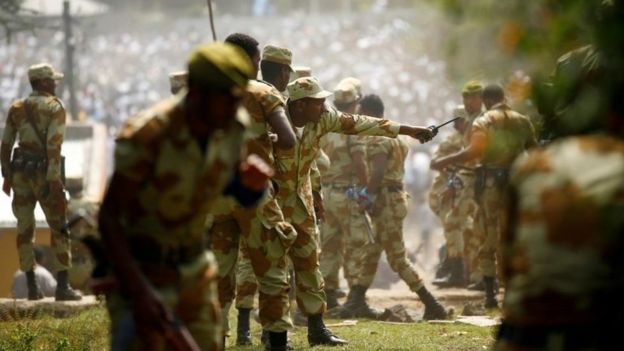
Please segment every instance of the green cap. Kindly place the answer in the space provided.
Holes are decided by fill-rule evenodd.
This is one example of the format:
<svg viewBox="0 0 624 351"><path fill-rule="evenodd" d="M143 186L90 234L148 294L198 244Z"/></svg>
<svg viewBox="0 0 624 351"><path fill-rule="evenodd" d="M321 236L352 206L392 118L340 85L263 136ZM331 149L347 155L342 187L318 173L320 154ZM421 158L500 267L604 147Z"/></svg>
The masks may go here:
<svg viewBox="0 0 624 351"><path fill-rule="evenodd" d="M289 84L288 83L287 89L290 100L294 101L305 98L311 98L320 99L325 98L332 95L332 93L323 89L320 84L316 77L303 77L295 80Z"/></svg>
<svg viewBox="0 0 624 351"><path fill-rule="evenodd" d="M212 90L229 90L235 95L241 95L253 74L253 70L249 60L245 53L239 48L233 45L226 43L214 43L196 47L188 58L188 70L189 80L203 89Z"/></svg>
<svg viewBox="0 0 624 351"><path fill-rule="evenodd" d="M262 56L262 60L265 61L272 62L288 66L292 71L294 71L291 65L292 63L292 53L289 49L276 46L272 45L266 45L263 49Z"/></svg>
<svg viewBox="0 0 624 351"><path fill-rule="evenodd" d="M483 91L483 86L480 81L474 80L472 80L467 82L464 86L462 90L462 94L471 94L482 93Z"/></svg>

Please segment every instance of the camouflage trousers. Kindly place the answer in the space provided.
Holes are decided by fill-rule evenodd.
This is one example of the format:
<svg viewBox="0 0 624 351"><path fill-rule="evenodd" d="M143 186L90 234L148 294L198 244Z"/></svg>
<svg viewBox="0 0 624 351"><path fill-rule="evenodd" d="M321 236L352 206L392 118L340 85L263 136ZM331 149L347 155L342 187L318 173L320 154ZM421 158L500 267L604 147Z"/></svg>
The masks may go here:
<svg viewBox="0 0 624 351"><path fill-rule="evenodd" d="M270 331L284 331L292 328L292 322L288 314L289 308L288 294L290 289L287 278L286 253L297 236L293 226L285 222L282 211L270 193L257 209L244 209L233 204L216 206L214 213L215 218L210 233L211 246L219 264L219 300L223 308L223 313L227 313L235 295L237 274L235 270L252 270L258 285L259 299L259 317L264 329ZM247 273L244 280L240 282L239 292L251 291L251 286L247 284L253 279ZM253 305L253 296L244 298L241 294L240 307ZM243 258L237 266L239 255Z"/></svg>
<svg viewBox="0 0 624 351"><path fill-rule="evenodd" d="M320 269L324 279L326 290L339 289L339 271L344 262L344 276L351 287L355 278L352 273L354 269L357 270L358 258L365 256L369 248L365 247L370 243L367 234L367 229L364 215L359 206L347 197L345 193L346 189L328 187L323 189L325 210L325 220L321 229L321 242Z"/></svg>
<svg viewBox="0 0 624 351"><path fill-rule="evenodd" d="M495 277L497 273L496 257L500 255L500 239L506 224L507 212L508 203L504 191L497 188L493 178L487 178L485 189L479 200L479 207L475 222L475 228L484 232L484 238L478 251L478 256L479 266L484 276Z"/></svg>
<svg viewBox="0 0 624 351"><path fill-rule="evenodd" d="M354 264L356 268L353 272L354 279L353 284L368 287L372 284L382 252L386 253L387 260L392 270L397 273L414 293L424 285L423 281L412 264L407 259L405 244L403 237L403 221L407 214L408 197L404 191L392 191L387 188L383 188L377 198L375 206L376 212L372 219L377 243L364 245L368 251L366 255L356 258Z"/></svg>
<svg viewBox="0 0 624 351"><path fill-rule="evenodd" d="M218 303L216 282L217 268L213 254L206 252L194 261L179 267L180 276L176 283L169 284L152 282L156 292L160 297L167 308L174 313L187 328L202 350L222 350L222 326ZM138 336L136 326L133 318L131 302L116 292L108 295L106 300L111 322L111 350L170 350L161 331L155 331L148 337Z"/></svg>
<svg viewBox="0 0 624 351"><path fill-rule="evenodd" d="M444 229L447 236L447 241L457 242L457 244L450 245L454 250L448 249L448 257L464 257L470 274L470 281L481 280L481 270L478 262L478 251L485 238L483 230L479 227L475 226L475 220L477 213L478 206L474 199L474 177L461 178L464 180L464 188L457 192L452 209L448 212L444 221Z"/></svg>
<svg viewBox="0 0 624 351"><path fill-rule="evenodd" d="M316 222L316 218L313 213L309 213L301 201L296 201L294 205L284 208L284 216L294 228L296 231L296 238L287 253L295 272L296 301L298 306L305 315L312 315L323 314L326 309L326 296L324 290L324 282L319 265L319 258L318 229Z"/></svg>
<svg viewBox="0 0 624 351"><path fill-rule="evenodd" d="M235 304L237 309L253 309L254 305L254 298L258 290L258 285L248 253L241 248L239 253L238 262L236 268L236 293Z"/></svg>
<svg viewBox="0 0 624 351"><path fill-rule="evenodd" d="M43 173L32 175L19 171L14 174L12 180L12 189L14 193L12 204L12 211L17 220L17 247L20 263L20 270L25 271L33 270L35 266L34 254L33 250L35 223L34 210L38 201L40 204L51 232L51 244L54 255L52 264L56 271L65 270L71 268L71 249L69 235L62 233L61 229L66 221L66 213L67 201L63 193L59 194L46 194L47 184L46 177Z"/></svg>

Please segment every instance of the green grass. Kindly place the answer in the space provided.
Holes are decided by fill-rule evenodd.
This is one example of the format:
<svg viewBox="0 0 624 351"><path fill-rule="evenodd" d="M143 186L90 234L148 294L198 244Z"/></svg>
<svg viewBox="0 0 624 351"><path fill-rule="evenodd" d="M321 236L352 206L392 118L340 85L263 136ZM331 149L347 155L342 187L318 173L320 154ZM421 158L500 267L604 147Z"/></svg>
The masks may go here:
<svg viewBox="0 0 624 351"><path fill-rule="evenodd" d="M338 348L334 347L314 347L314 351L333 350L432 350L452 350L456 351L465 350L489 350L493 340L493 328L486 328L456 324L440 324L418 323L398 325L372 321L361 320L354 326L330 328L335 334L349 341L347 346ZM247 347L235 347L235 330L231 330L233 335L227 341L228 350L260 350L260 327L255 322L252 327L254 345ZM307 329L302 327L296 327L289 337L291 344L296 350L311 349L307 342ZM334 320L326 320L326 324L341 322ZM235 326L235 319L231 319L231 325Z"/></svg>
<svg viewBox="0 0 624 351"><path fill-rule="evenodd" d="M468 350L472 351L489 349L492 342L493 329L454 324L440 324L418 323L401 325L361 320L354 326L332 328L333 332L351 343L344 348L314 347L314 351L333 350ZM9 317L6 312L0 311L0 315L7 321L0 322L0 351L50 350L55 351L108 350L109 335L109 321L105 307L101 306L71 317L59 319L41 313L15 317ZM247 347L234 347L235 336L229 337L227 341L228 350L260 350L260 326L252 321L254 345ZM291 343L297 350L308 349L306 329L297 326L290 336ZM235 309L230 315L230 325L236 327ZM338 320L326 320L327 324L341 322Z"/></svg>
<svg viewBox="0 0 624 351"><path fill-rule="evenodd" d="M34 350L59 351L108 350L108 340L109 320L105 308L101 306L67 318L57 318L41 313L31 313L21 316L9 316L5 310L0 313L5 321L0 322L0 351L29 351Z"/></svg>

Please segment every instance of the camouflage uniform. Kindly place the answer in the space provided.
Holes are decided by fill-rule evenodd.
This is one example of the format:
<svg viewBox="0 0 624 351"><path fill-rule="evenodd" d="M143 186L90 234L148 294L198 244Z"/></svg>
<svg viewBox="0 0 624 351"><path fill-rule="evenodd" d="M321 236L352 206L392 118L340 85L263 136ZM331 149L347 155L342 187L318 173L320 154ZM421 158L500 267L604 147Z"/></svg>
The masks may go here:
<svg viewBox="0 0 624 351"><path fill-rule="evenodd" d="M506 283L503 324L500 329L496 350L592 350L613 349L613 344L605 340L617 339L622 320L621 294L622 259L624 222L621 217L624 206L624 141L604 135L564 138L541 150L536 150L515 161L511 174L511 186L515 195L513 203L513 226L502 237L504 275Z"/></svg>
<svg viewBox="0 0 624 351"><path fill-rule="evenodd" d="M52 263L55 270L65 272L71 265L71 252L69 236L60 231L65 221L67 202L64 193L49 195L47 186L49 181L61 181L61 148L64 136L66 114L62 102L54 96L44 92L34 91L28 98L14 102L9 111L3 136L1 150L2 173L5 178L11 179L13 192L12 209L17 221L17 247L20 260L20 269L25 272L33 270L35 266L33 249L35 222L34 211L37 201L41 205L51 232L51 241L54 254ZM48 143L44 148L26 115L27 105L36 126ZM18 146L13 156L13 166L11 162L11 150L17 137L19 141ZM47 155L43 152L47 148Z"/></svg>
<svg viewBox="0 0 624 351"><path fill-rule="evenodd" d="M361 247L362 243L369 242L366 236L367 230L362 211L356 203L348 198L346 193L349 188L363 188L366 184L361 184L361 178L367 176L358 174L359 170L355 164L353 154L360 153L364 159L366 151L365 140L361 137L331 133L322 138L322 146L330 160L330 167L323 178L323 193L326 206L326 220L322 227L320 265L330 306L338 304L333 293L339 288L339 271L344 261L344 275L351 286L351 278L350 269L353 265L352 258ZM334 103L338 106L354 106L362 95L361 88L361 83L357 78L348 77L340 81L334 90Z"/></svg>
<svg viewBox="0 0 624 351"><path fill-rule="evenodd" d="M462 190L449 187L449 180L453 173L446 171L442 171L436 176L433 182L429 195L429 204L433 212L440 218L444 230L444 234L446 242L447 257L461 257L463 254L463 240L461 227L456 227L454 222L449 220L448 215L457 204L458 193ZM461 134L456 132L447 137L439 146L433 156L433 159L441 158L459 151L463 148L463 138Z"/></svg>
<svg viewBox="0 0 624 351"><path fill-rule="evenodd" d="M374 278L381 253L385 251L390 267L401 277L414 293L425 285L413 266L407 259L405 245L403 237L403 221L407 213L408 195L403 188L404 162L409 150L407 143L401 139L374 138L368 142L367 152L369 161L377 155L384 154L388 156L388 160L379 192L374 205L372 219L377 245L368 244L366 255L357 258L354 263L354 269L352 273L355 278L354 285L369 287Z"/></svg>
<svg viewBox="0 0 624 351"><path fill-rule="evenodd" d="M219 300L225 311L235 297L237 261L240 255L251 260L242 263L240 269L247 272L239 283L240 304L253 305L253 296L256 288L254 284L257 278L260 285L260 319L264 329L270 331L283 331L292 327L292 323L286 312L289 306L287 297L281 295L282 291L288 291L289 287L279 279L283 273L281 269L283 262L273 262L264 257L249 255L248 250L265 250L264 245L272 247L289 246L296 235L294 229L286 222L276 201L274 191L271 189L263 201L255 209L244 209L237 205L230 199L221 199L213 209L214 222L210 232L211 247L215 254L219 263ZM285 103L280 92L268 83L257 81L250 81L242 103L250 113L252 124L250 128L257 137L248 142L247 150L258 155L269 164L273 164L273 146L269 137L269 127L266 119L276 108L284 108ZM248 275L250 267L257 277Z"/></svg>
<svg viewBox="0 0 624 351"><path fill-rule="evenodd" d="M323 314L326 308L323 280L319 269L318 252L316 217L314 209L310 171L318 155L320 138L331 132L338 132L347 134L398 136L400 125L390 121L343 113L329 106L317 123L309 122L299 130L296 146L291 150L275 150L275 180L278 189L277 198L285 216L296 229L297 236L289 251L282 250L270 251L266 256L282 259L283 255L289 255L294 265L297 291L297 304L306 315L314 315ZM289 85L289 94L291 98L318 90L322 91L315 78L300 78ZM250 256L263 255L262 252L250 251Z"/></svg>
<svg viewBox="0 0 624 351"><path fill-rule="evenodd" d="M226 187L233 180L240 161L239 157L249 118L244 110L239 110L235 121L227 131L217 129L208 139L203 152L192 133L187 119L186 94L179 94L164 101L128 120L118 136L115 151L115 174L140 185L130 207L121 214L120 222L134 260L147 280L167 307L177 315L203 350L217 350L222 348L222 332L217 293L217 267L213 254L205 249L205 227L208 213L217 198L221 197ZM210 86L225 85L224 89L244 89L242 77L251 73L251 66L240 52L226 44L212 44L197 49L189 58L189 67L201 82ZM157 349L166 349L163 334L155 330L149 338L140 338L132 331L133 317L131 302L123 292L116 291L109 294L106 301L110 316L113 349L141 348L148 344ZM224 76L222 70L237 70L237 75ZM101 225L108 222L104 219L100 219Z"/></svg>
<svg viewBox="0 0 624 351"><path fill-rule="evenodd" d="M352 264L349 256L362 244L368 242L366 224L362 216L362 212L358 205L347 197L346 192L350 187L356 186L361 187L366 184L360 184L355 174L351 155L357 152L366 153L366 145L363 139L355 136L331 133L324 137L324 149L327 153L331 161L331 166L323 178L323 191L326 208L326 219L323 232L320 262L320 268L323 274L327 290L334 290L339 288L338 274L343 262L343 253L344 251L345 275L348 281L351 277L350 271ZM358 245L346 244L351 241ZM345 246L350 249L345 251Z"/></svg>
<svg viewBox="0 0 624 351"><path fill-rule="evenodd" d="M479 205L475 226L485 233L485 238L480 247L478 254L479 264L485 278L492 279L496 276L496 257L500 236L506 222L506 215L507 203L505 194L509 167L515 158L524 152L528 146L537 145L534 129L530 121L524 116L512 110L505 104L500 103L493 106L486 112L474 121L470 132L473 139L477 133L482 137L485 144L484 153L479 160L480 166L475 172L475 197ZM488 295L488 289L486 286L486 305L491 306L495 305L494 296ZM481 182L482 186L478 186L477 182Z"/></svg>

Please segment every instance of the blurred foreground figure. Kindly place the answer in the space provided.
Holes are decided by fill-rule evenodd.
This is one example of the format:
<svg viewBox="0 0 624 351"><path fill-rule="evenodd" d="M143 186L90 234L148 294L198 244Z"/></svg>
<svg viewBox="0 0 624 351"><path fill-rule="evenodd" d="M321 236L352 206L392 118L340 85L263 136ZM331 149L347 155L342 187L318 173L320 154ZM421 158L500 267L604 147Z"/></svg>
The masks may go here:
<svg viewBox="0 0 624 351"><path fill-rule="evenodd" d="M14 102L8 115L0 149L0 157L4 179L3 190L9 196L12 188L14 192L12 208L17 221L17 247L20 260L20 269L26 273L29 300L38 300L44 297L34 275L35 262L33 250L35 223L34 212L37 202L41 205L51 232L54 262L53 266L57 273L57 287L55 296L57 301L82 299L81 295L70 287L68 270L71 266L71 253L69 233L63 227L66 221L67 201L64 190L64 169L61 149L64 137L66 113L63 104L55 95L58 80L63 79L63 74L55 71L53 67L44 63L31 66L28 71L28 78L34 91L28 98ZM18 144L11 159L12 148L17 138Z"/></svg>
<svg viewBox="0 0 624 351"><path fill-rule="evenodd" d="M511 187L510 225L503 238L503 258L506 287L503 322L497 337L496 350L613 350L621 337L621 327L624 319L622 298L624 269L622 254L624 247L624 122L621 95L624 80L616 72L621 69L621 57L599 54L592 47L587 46L564 55L559 61L551 84L552 98L561 103L558 116L549 126L556 126L552 133L561 137L543 149L534 151L516 161L511 171ZM580 117L572 105L581 103L586 106ZM574 99L566 101L569 87L576 92ZM601 103L595 104L596 91L601 91ZM619 60L614 68L612 59Z"/></svg>
<svg viewBox="0 0 624 351"><path fill-rule="evenodd" d="M252 72L248 59L236 48L227 44L212 44L195 48L188 61L188 90L164 101L128 120L118 136L115 152L115 170L102 206L99 219L103 242L116 280L107 294L107 306L111 316L112 350L142 349L151 350L171 349L178 350L218 350L222 348L222 334L216 287L217 268L212 254L206 250L204 228L208 212L215 199L225 194L233 195L241 204L251 205L261 197L270 171L262 162L250 158L238 167L248 116L237 109Z"/></svg>
<svg viewBox="0 0 624 351"><path fill-rule="evenodd" d="M170 90L173 95L177 94L179 92L187 87L188 77L188 72L184 71L178 71L176 72L171 72L169 75Z"/></svg>

